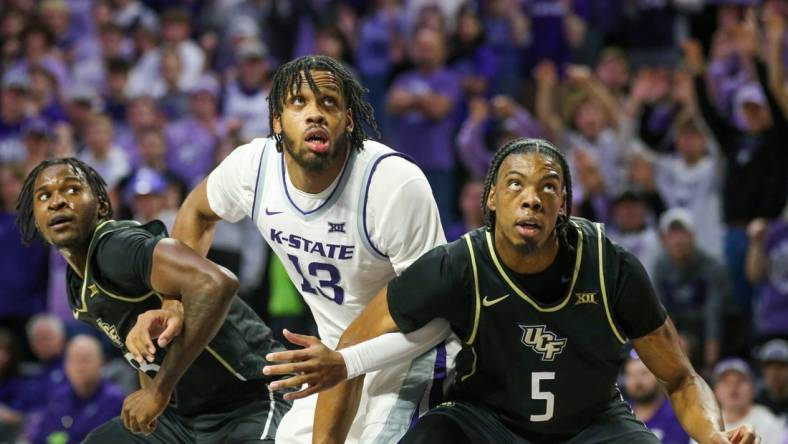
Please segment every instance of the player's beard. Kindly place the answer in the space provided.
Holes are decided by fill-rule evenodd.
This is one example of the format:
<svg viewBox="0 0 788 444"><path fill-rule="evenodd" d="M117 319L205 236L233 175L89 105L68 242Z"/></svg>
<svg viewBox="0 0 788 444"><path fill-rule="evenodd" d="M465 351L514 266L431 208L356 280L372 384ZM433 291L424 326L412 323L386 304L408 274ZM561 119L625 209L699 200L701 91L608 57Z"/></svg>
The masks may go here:
<svg viewBox="0 0 788 444"><path fill-rule="evenodd" d="M635 404L639 404L646 405L654 403L659 398L660 394L659 387L655 387L651 390L635 394L630 394L631 399Z"/></svg>
<svg viewBox="0 0 788 444"><path fill-rule="evenodd" d="M283 130L282 135L282 143L289 154L302 169L312 172L318 172L326 170L340 154L344 154L350 143L350 134L345 132L335 141L331 141L335 144L334 148L324 153L317 153L306 150L298 152L295 147L295 142ZM310 152L313 156L309 156Z"/></svg>

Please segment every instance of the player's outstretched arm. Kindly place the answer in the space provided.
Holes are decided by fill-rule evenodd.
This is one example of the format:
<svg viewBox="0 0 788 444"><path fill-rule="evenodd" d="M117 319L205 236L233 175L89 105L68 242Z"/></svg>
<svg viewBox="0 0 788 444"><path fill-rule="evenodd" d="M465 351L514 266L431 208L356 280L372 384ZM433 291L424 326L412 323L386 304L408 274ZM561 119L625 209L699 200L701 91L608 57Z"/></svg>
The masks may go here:
<svg viewBox="0 0 788 444"><path fill-rule="evenodd" d="M181 242L174 239L163 239L157 243L154 250L150 277L152 289L161 294L181 300L184 312L183 330L178 340L173 341L157 374L148 386L128 396L125 400L121 417L125 426L134 432L151 433L155 428L155 419L166 408L175 385L199 354L218 331L226 315L233 297L238 288L237 278L229 271L203 258Z"/></svg>
<svg viewBox="0 0 788 444"><path fill-rule="evenodd" d="M720 411L713 393L707 384L695 371L680 346L678 334L671 320L667 318L662 326L642 337L631 340L639 357L658 379L664 383L679 421L690 436L700 444L754 444L760 441L750 426L739 427L726 433L723 431L723 423Z"/></svg>
<svg viewBox="0 0 788 444"><path fill-rule="evenodd" d="M178 211L172 233L172 237L179 240L204 257L206 256L214 238L216 225L221 218L211 209L208 199L207 190L207 178L202 181L190 192Z"/></svg>

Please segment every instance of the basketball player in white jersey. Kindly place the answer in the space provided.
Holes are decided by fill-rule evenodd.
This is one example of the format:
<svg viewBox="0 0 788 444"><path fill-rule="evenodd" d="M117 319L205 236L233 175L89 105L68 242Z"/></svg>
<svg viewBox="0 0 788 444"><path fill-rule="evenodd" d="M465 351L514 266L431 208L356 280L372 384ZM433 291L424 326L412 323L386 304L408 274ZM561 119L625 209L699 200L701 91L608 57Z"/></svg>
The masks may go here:
<svg viewBox="0 0 788 444"><path fill-rule="evenodd" d="M388 147L368 139L366 131L377 131L372 109L363 97L364 89L342 65L327 56L305 56L283 65L274 76L269 102L272 137L257 139L234 150L187 198L178 214L172 235L205 256L209 248L217 220L235 222L247 216L253 220L273 251L277 254L314 315L322 341L333 349L347 326L386 284L425 252L445 242L436 205L424 174L411 162ZM349 437L363 443L395 443L430 405L439 402L447 366L451 367L454 344L449 346L448 358L445 345L395 333L387 347L400 347L403 355L417 358L404 364L393 365L367 376L358 415L352 424ZM317 394L297 400L278 428L276 443L310 443ZM438 330L449 327L445 324L424 327ZM308 387L296 396L308 395L314 388ZM431 331L425 338L446 337Z"/></svg>

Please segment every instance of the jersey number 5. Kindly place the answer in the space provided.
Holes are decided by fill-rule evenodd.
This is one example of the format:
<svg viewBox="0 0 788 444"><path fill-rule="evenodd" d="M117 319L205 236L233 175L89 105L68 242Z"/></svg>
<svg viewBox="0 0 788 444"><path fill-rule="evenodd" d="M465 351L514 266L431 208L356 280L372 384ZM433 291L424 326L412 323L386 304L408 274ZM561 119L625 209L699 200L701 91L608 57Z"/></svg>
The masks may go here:
<svg viewBox="0 0 788 444"><path fill-rule="evenodd" d="M544 380L555 380L555 372L533 372L531 380L531 398L535 400L542 400L546 401L545 413L536 415L530 415L530 420L534 422L544 422L549 420L553 417L554 411L554 393L540 390L540 382Z"/></svg>
<svg viewBox="0 0 788 444"><path fill-rule="evenodd" d="M288 255L288 257L301 277L302 278L301 289L304 293L318 294L340 305L344 302L344 289L338 285L341 278L339 271L336 267L330 264L317 262L313 262L309 264L307 269L309 274L318 279L318 288L313 287L307 279L302 270L297 256L293 255ZM328 289L331 289L327 294Z"/></svg>

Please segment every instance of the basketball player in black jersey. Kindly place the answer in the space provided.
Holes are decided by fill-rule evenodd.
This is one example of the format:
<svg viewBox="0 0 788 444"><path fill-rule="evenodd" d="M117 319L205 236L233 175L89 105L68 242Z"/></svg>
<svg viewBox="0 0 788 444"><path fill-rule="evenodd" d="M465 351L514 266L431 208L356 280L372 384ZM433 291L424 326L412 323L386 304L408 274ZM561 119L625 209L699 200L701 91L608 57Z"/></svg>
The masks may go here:
<svg viewBox="0 0 788 444"><path fill-rule="evenodd" d="M748 425L724 433L721 416L712 391L692 367L680 348L676 331L654 292L646 272L635 257L607 239L602 226L570 215L572 181L564 156L545 140L518 139L499 149L488 174L483 201L487 226L469 233L459 240L428 252L388 285L387 294L376 298L348 328L340 341L340 349L391 331L413 332L435 318L445 318L465 344L457 360L457 376L449 394L450 401L431 410L404 436L402 443L641 443L656 444L660 441L636 419L618 391L616 380L628 340L652 372L663 382L683 428L699 443L756 443L759 439ZM339 352L328 352L315 339L307 349L273 354L270 360L296 362L269 367L267 373L299 372L292 380L327 387L345 378L346 367ZM363 378L359 377L322 394L318 409L350 409L344 417L332 423L315 424L315 436L326 436L322 442L341 442Z"/></svg>
<svg viewBox="0 0 788 444"><path fill-rule="evenodd" d="M277 425L291 404L266 388L271 379L262 375L265 353L283 349L272 337L268 328L244 302L234 295L239 285L232 273L200 256L178 241L167 237L166 228L159 220L142 225L135 221L111 221L112 210L104 181L91 167L72 157L43 161L27 177L18 201L18 223L26 242L38 235L56 247L70 265L67 270L68 298L75 317L103 331L139 373L142 389L128 396L124 403L122 415L93 431L86 439L86 443L228 443L273 442ZM182 331L167 332L173 335L180 333L166 348L155 348L151 353L128 349L124 340L138 320L149 319L151 314L169 322L182 321ZM170 314L155 315L169 309Z"/></svg>

